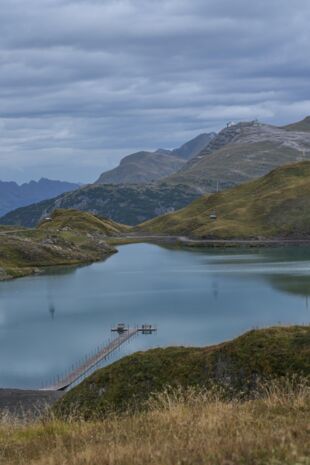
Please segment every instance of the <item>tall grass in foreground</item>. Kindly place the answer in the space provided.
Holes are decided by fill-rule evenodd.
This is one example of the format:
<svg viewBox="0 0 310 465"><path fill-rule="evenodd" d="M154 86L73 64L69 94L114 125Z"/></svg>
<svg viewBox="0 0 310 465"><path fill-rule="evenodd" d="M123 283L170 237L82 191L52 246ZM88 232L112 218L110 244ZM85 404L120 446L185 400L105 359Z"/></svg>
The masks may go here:
<svg viewBox="0 0 310 465"><path fill-rule="evenodd" d="M185 390L167 390L150 398L146 411L120 415L112 414L105 419L89 422L73 418L65 422L51 417L45 417L29 423L23 423L8 417L3 417L0 426L0 463L7 465L185 465L219 464L224 465L306 465L310 464L310 391L307 382L291 383L287 381L282 383L272 383L261 389L256 399L244 401L225 401L218 391L210 392L193 389Z"/></svg>

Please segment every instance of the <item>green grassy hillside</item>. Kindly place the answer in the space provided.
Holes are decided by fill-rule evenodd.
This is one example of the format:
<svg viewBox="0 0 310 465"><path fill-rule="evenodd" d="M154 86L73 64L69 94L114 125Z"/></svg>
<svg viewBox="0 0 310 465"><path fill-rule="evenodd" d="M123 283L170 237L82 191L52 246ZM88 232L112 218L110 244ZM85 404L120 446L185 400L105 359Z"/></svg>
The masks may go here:
<svg viewBox="0 0 310 465"><path fill-rule="evenodd" d="M284 166L273 171L264 177L229 190L200 198L187 207L175 213L169 214L144 223L138 227L139 231L189 236L197 238L297 238L310 238L310 162L302 162L296 164ZM212 212L216 212L217 218L216 220L210 218Z"/></svg>
<svg viewBox="0 0 310 465"><path fill-rule="evenodd" d="M220 345L203 348L196 348L174 347L163 349L157 349L136 353L94 373L85 380L78 386L67 393L56 405L56 411L61 414L68 414L73 411L77 411L79 415L88 417L101 414L111 410L123 410L147 400L151 393L162 391L167 386L174 387L181 386L185 388L192 386L208 387L215 383L227 388L234 393L248 392L256 388L259 380L293 375L310 376L310 326L293 326L291 327L277 327L260 330L253 330L234 340Z"/></svg>
<svg viewBox="0 0 310 465"><path fill-rule="evenodd" d="M107 218L99 217L87 212L80 211L72 209L58 209L53 212L50 221L43 220L38 226L38 230L46 232L59 232L70 231L84 233L95 233L97 232L109 236L127 231L129 227L115 222Z"/></svg>
<svg viewBox="0 0 310 465"><path fill-rule="evenodd" d="M116 224L110 220L101 219L89 213L71 210L55 210L51 217L45 220L34 230L4 229L0 231L0 280L12 277L18 277L37 272L46 267L55 266L74 265L99 260L117 250L106 243L107 236L127 230L125 226Z"/></svg>

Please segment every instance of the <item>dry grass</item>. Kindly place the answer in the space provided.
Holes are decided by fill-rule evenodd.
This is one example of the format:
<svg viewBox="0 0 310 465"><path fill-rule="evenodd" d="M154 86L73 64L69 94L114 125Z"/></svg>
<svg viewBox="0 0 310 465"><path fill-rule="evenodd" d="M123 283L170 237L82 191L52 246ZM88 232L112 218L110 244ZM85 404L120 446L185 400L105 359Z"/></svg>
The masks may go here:
<svg viewBox="0 0 310 465"><path fill-rule="evenodd" d="M203 464L220 465L302 465L310 464L310 414L310 394L308 385L303 383L293 386L288 382L281 386L276 383L262 390L258 399L244 402L234 401L224 401L219 394L191 389L186 391L178 390L166 391L150 400L148 411L120 416L112 415L103 420L94 422L85 422L74 419L65 423L54 419L44 419L28 424L22 424L5 417L0 426L0 463L7 465L158 465L199 465Z"/></svg>

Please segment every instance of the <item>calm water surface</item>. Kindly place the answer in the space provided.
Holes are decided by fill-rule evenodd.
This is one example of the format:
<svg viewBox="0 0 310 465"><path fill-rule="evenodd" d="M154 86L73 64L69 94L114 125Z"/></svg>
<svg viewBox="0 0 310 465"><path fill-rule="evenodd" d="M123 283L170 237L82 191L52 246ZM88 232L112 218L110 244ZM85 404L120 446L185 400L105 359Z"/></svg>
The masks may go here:
<svg viewBox="0 0 310 465"><path fill-rule="evenodd" d="M153 323L158 325L158 335L146 336L140 335L122 349L118 356L151 346L184 345L208 345L234 337L251 328L281 323L309 324L310 314L308 299L310 292L310 248L301 248L234 250L175 250L147 244L119 246L119 252L105 261L85 267L59 271L45 275L0 283L0 387L40 387L42 382L65 370L87 353L109 338L111 326L119 321L130 324Z"/></svg>

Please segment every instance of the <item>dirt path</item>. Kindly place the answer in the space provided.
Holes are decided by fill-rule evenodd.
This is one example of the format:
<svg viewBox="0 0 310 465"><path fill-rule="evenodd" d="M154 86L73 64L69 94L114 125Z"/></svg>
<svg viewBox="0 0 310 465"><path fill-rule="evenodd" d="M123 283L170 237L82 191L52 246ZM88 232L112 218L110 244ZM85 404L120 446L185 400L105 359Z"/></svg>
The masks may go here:
<svg viewBox="0 0 310 465"><path fill-rule="evenodd" d="M25 230L18 229L16 230L11 230L1 231L0 229L0 235L6 236L7 235L19 233L23 232Z"/></svg>

